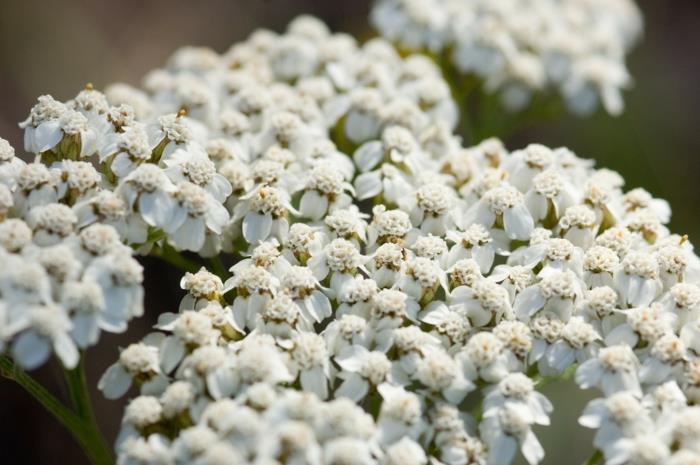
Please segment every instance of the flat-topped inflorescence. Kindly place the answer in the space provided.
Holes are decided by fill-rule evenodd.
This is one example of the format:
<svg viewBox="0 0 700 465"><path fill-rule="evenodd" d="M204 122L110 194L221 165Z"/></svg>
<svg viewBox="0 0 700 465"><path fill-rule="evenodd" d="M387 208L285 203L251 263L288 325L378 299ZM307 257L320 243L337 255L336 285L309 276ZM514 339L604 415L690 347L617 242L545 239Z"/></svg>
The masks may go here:
<svg viewBox="0 0 700 465"><path fill-rule="evenodd" d="M441 56L463 76L475 76L483 82L484 89L490 93L498 92L503 105L511 111L521 110L531 104L534 96L551 91L558 93L573 113L590 114L601 102L607 112L616 115L622 112L624 104L620 93L632 83L624 58L642 34L642 15L633 0L450 0L377 0L371 13L371 20L381 35L405 49Z"/></svg>
<svg viewBox="0 0 700 465"><path fill-rule="evenodd" d="M553 406L536 389L542 382L574 375L581 388L598 388L604 395L589 404L579 423L598 430L594 445L610 464L688 463L699 458L694 422L700 390L700 263L688 238L669 232L670 207L641 188L625 193L623 177L577 157L571 150L535 144L511 152L496 138L466 148L453 132L458 114L438 68L426 56L401 57L384 38L361 44L309 17L299 17L281 34L260 30L222 54L190 46L175 53L164 68L149 72L141 89L118 83L101 92L89 87L68 103L42 96L25 123L25 147L37 160L26 164L0 139L0 254L10 265L0 270L0 346L27 368L39 367L54 351L68 369L78 362L78 349L95 344L100 330L123 331L129 319L142 313L142 270L133 254L154 254L182 264L184 250L212 260L212 269L190 269L179 284L186 294L176 312L160 315L155 332L123 349L98 385L109 399L136 394L125 409L116 448L120 465L221 464L509 464L519 450L531 465L541 462L545 453L532 427L549 424ZM229 254L238 260L227 273L216 258Z"/></svg>

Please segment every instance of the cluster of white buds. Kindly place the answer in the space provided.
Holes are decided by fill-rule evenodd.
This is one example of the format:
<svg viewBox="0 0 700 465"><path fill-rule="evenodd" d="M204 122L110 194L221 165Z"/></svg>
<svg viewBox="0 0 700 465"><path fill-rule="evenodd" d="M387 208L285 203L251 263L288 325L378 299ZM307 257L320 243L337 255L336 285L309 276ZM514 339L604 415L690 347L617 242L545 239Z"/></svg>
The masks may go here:
<svg viewBox="0 0 700 465"><path fill-rule="evenodd" d="M519 452L533 465L545 456L532 426L549 424L552 404L536 390L539 380L575 375L581 388L599 387L605 397L591 403L580 423L600 429L595 444L610 464L688 463L698 458L692 424L700 394L700 264L688 239L668 232L669 206L640 188L624 193L622 177L564 149L534 144L511 153L495 138L466 149L450 131L455 117L448 97L429 105L420 89L431 83L443 85L433 65L418 56L402 60L380 39L359 47L345 35L332 35L317 21L306 17L295 20L283 36L260 31L222 56L187 48L174 55L168 68L149 74L146 94L121 86L110 91L156 111L160 106L187 107L190 132L203 135L207 155L233 187L222 203L232 216L212 249L244 255L226 279L204 270L184 276L180 286L187 292L177 313L161 315L156 332L124 349L99 383L106 397L119 398L135 386L139 393L126 408L116 449L122 465L252 463L505 465ZM186 148L163 149L163 183L170 183ZM169 128L163 141L177 141L175 127ZM178 240L167 232L165 238L178 248Z"/></svg>
<svg viewBox="0 0 700 465"><path fill-rule="evenodd" d="M67 158L46 164L40 162L26 163L19 158L6 140L0 138L0 258L3 263L0 273L0 353L9 352L18 364L27 369L35 369L44 363L54 352L66 368L74 368L79 362L79 351L97 343L101 331L119 333L125 330L130 319L143 314L142 266L132 257L132 249L123 244L118 229L108 221L86 221L81 203L110 193L107 180L90 163ZM86 121L88 110L84 108L73 110L48 98L42 98L32 112L32 118L39 124L47 123L46 129L33 129L27 132L28 148L47 143L43 136L57 138L49 129L58 124L58 120L48 120L61 113L64 125L62 142L63 150L80 152L81 134L72 132L77 121ZM124 205L107 196L113 209L119 210Z"/></svg>
<svg viewBox="0 0 700 465"><path fill-rule="evenodd" d="M610 114L619 114L623 108L621 91L632 82L625 65L625 56L642 33L642 16L633 0L500 0L496 2L487 0L378 0L371 14L372 21L382 35L408 50L419 50L434 54L442 54L462 74L476 76L483 81L487 92L498 92L506 108L517 110L528 105L534 94L551 91L559 92L570 110L576 113L587 114L594 110L600 100Z"/></svg>

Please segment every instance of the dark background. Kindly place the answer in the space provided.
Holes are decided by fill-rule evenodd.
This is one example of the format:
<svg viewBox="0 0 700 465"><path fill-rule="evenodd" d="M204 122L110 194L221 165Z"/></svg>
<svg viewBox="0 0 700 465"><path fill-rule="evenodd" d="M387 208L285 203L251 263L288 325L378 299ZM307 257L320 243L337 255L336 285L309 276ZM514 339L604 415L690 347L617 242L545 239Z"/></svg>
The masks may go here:
<svg viewBox="0 0 700 465"><path fill-rule="evenodd" d="M40 0L0 0L0 134L21 151L21 133L16 124L25 118L38 95L49 93L61 101L72 97L89 81L98 89L115 80L138 84L143 73L164 63L171 52L181 45L207 45L221 52L260 26L280 31L296 14L309 13L323 18L333 30L351 32L361 38L372 35L367 25L368 0L325 1L321 0L218 0L196 1L177 0L65 1ZM639 186L670 201L674 213L671 226L674 231L689 234L692 241L700 236L700 220L697 207L700 200L700 95L698 74L700 70L700 3L696 0L639 0L647 21L644 39L631 55L628 63L636 85L626 96L625 115L614 119L601 112L585 120L565 115L559 119L518 134L507 143L512 149L534 141L553 146L566 145L581 156L596 159L599 164L622 172L629 188ZM0 465L28 464L88 464L68 434L21 389L5 379L0 379ZM94 388L100 375L117 357L117 346L124 346L146 334L160 312L176 311L180 296L178 274L157 261L148 261L146 278L147 316L131 323L127 335L102 335L99 346L88 353L88 379ZM543 465L581 464L590 453L590 433L577 426L576 419L588 397L570 384L546 387L545 392L555 404L553 426L537 431L547 453ZM95 388L93 398L100 425L111 443L118 431L123 403L104 400ZM34 374L54 392L63 395L59 366L47 365Z"/></svg>

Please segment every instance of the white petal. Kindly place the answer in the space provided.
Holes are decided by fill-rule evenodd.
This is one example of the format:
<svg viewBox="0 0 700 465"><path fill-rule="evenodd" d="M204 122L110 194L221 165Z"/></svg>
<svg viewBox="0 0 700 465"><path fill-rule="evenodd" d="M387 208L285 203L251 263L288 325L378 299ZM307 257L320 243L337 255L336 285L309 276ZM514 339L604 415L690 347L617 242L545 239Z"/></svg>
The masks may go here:
<svg viewBox="0 0 700 465"><path fill-rule="evenodd" d="M336 356L335 360L341 368L346 371L357 372L361 367L363 361L368 352L368 351L364 346L354 345L345 347L338 356Z"/></svg>
<svg viewBox="0 0 700 465"><path fill-rule="evenodd" d="M300 202L299 210L302 216L314 220L319 220L325 215L328 209L328 198L314 190L310 190L305 192L302 196Z"/></svg>
<svg viewBox="0 0 700 465"><path fill-rule="evenodd" d="M40 124L34 131L35 147L36 153L40 153L55 147L60 142L63 137L63 134L60 128L60 123L57 121L48 121Z"/></svg>
<svg viewBox="0 0 700 465"><path fill-rule="evenodd" d="M144 220L150 225L156 227L167 227L173 214L173 202L169 194L158 189L153 192L143 192L139 197L139 211Z"/></svg>
<svg viewBox="0 0 700 465"><path fill-rule="evenodd" d="M599 429L606 411L605 400L603 399L595 399L590 401L579 418L578 421L582 426L593 429Z"/></svg>
<svg viewBox="0 0 700 465"><path fill-rule="evenodd" d="M543 307L546 301L538 286L530 286L521 292L516 298L514 304L514 311L519 319L526 321L536 312Z"/></svg>
<svg viewBox="0 0 700 465"><path fill-rule="evenodd" d="M171 237L172 241L176 247L182 250L187 250L197 252L201 250L205 241L205 224L203 218L189 218Z"/></svg>
<svg viewBox="0 0 700 465"><path fill-rule="evenodd" d="M347 397L356 402L362 399L366 395L369 390L369 383L353 372L340 386L335 393L335 397Z"/></svg>
<svg viewBox="0 0 700 465"><path fill-rule="evenodd" d="M226 367L222 367L207 375L206 378L208 390L214 399L220 399L228 396L234 392L236 385L232 371Z"/></svg>
<svg viewBox="0 0 700 465"><path fill-rule="evenodd" d="M328 298L323 293L316 289L307 299L308 303L313 309L314 314L319 316L320 318L319 322L326 318L330 317L332 313L332 309L331 304Z"/></svg>
<svg viewBox="0 0 700 465"><path fill-rule="evenodd" d="M255 212L250 212L243 218L242 227L243 235L246 241L250 244L256 244L261 241L263 241L269 236L272 226L272 216Z"/></svg>
<svg viewBox="0 0 700 465"><path fill-rule="evenodd" d="M545 455L542 447L535 435L532 431L528 431L528 432L525 436L525 438L521 445L521 450L524 456L530 465L535 465L539 463Z"/></svg>
<svg viewBox="0 0 700 465"><path fill-rule="evenodd" d="M382 189L381 174L377 171L370 172L361 174L355 179L354 184L357 195L357 199L360 200L371 198L381 193Z"/></svg>
<svg viewBox="0 0 700 465"><path fill-rule="evenodd" d="M575 378L576 382L581 388L586 389L598 385L603 377L603 371L598 360L596 359L590 359L579 366L576 371Z"/></svg>
<svg viewBox="0 0 700 465"><path fill-rule="evenodd" d="M14 342L12 349L14 359L24 368L28 370L32 370L43 364L49 357L51 353L51 347L47 340L39 335L33 330L29 330L22 333Z"/></svg>
<svg viewBox="0 0 700 465"><path fill-rule="evenodd" d="M562 372L575 361L575 351L565 342L560 340L555 342L548 351L547 356L547 361L551 367L555 369L558 372Z"/></svg>
<svg viewBox="0 0 700 465"><path fill-rule="evenodd" d="M121 364L116 363L111 366L108 369L99 380L98 387L107 399L117 399L124 395L130 387L132 383L132 379L128 373L124 369Z"/></svg>
<svg viewBox="0 0 700 465"><path fill-rule="evenodd" d="M76 346L72 339L66 334L61 333L55 337L53 345L57 355L61 360L64 366L69 369L75 368L77 365L80 357Z"/></svg>
<svg viewBox="0 0 700 465"><path fill-rule="evenodd" d="M71 333L73 338L80 348L85 348L95 343L96 343L99 333L99 328L97 324L97 314L82 312L75 315L72 320L73 327Z"/></svg>
<svg viewBox="0 0 700 465"><path fill-rule="evenodd" d="M534 227L534 222L526 207L522 203L511 209L507 209L503 214L504 229L510 238L524 240L528 239Z"/></svg>
<svg viewBox="0 0 700 465"><path fill-rule="evenodd" d="M383 156L382 143L379 141L371 141L360 146L353 155L353 160L361 172L364 173L372 169L382 160Z"/></svg>
<svg viewBox="0 0 700 465"><path fill-rule="evenodd" d="M488 460L488 465L503 465L511 463L517 449L517 444L516 440L502 433L501 432L494 442L490 444Z"/></svg>
<svg viewBox="0 0 700 465"><path fill-rule="evenodd" d="M605 338L606 345L610 346L624 344L634 348L637 344L638 340L638 336L630 326L625 323L614 328Z"/></svg>
<svg viewBox="0 0 700 465"><path fill-rule="evenodd" d="M170 373L177 365L181 361L185 354L185 347L182 341L177 336L169 336L165 338L159 351L161 357L160 364L164 373Z"/></svg>
<svg viewBox="0 0 700 465"><path fill-rule="evenodd" d="M326 399L328 396L328 384L322 367L316 367L308 371L302 371L300 375L300 382L303 390L313 392L321 399Z"/></svg>

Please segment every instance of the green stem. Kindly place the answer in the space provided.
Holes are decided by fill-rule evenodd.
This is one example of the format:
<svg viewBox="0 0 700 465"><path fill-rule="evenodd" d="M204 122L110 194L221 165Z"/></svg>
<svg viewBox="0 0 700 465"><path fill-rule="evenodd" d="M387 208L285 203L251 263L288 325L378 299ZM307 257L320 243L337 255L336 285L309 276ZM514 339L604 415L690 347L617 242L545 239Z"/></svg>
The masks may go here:
<svg viewBox="0 0 700 465"><path fill-rule="evenodd" d="M84 451L93 465L114 465L111 453L93 421L89 421L69 409L42 386L6 356L0 356L0 375L17 383L21 386L45 408L55 418L68 430ZM87 394L82 362L79 367L66 373L67 379L76 380L75 385L69 380L69 389L71 393L71 397L76 403L76 410L88 411L92 416L89 398ZM73 374L67 375L79 369L82 374L78 375Z"/></svg>
<svg viewBox="0 0 700 465"><path fill-rule="evenodd" d="M207 259L210 266L210 271L217 275L221 280L225 282L230 275L223 263L219 255Z"/></svg>
<svg viewBox="0 0 700 465"><path fill-rule="evenodd" d="M603 456L600 450L595 450L594 452L589 459L585 461L583 465L594 465L598 464L602 460Z"/></svg>
<svg viewBox="0 0 700 465"><path fill-rule="evenodd" d="M196 262L185 257L168 244L164 244L161 248L154 248L151 255L159 258L183 271L186 271L194 273L198 271L202 266Z"/></svg>
<svg viewBox="0 0 700 465"><path fill-rule="evenodd" d="M100 431L95 418L86 379L85 370L85 351L81 355L78 366L71 370L64 369L65 376L67 383L70 396L75 410L78 415L83 421L90 439L91 446L101 459L98 463L112 463L111 455L108 445Z"/></svg>
<svg viewBox="0 0 700 465"><path fill-rule="evenodd" d="M93 415L91 405L87 391L84 368L85 360L84 352L77 367L71 370L63 369L64 374L68 388L68 392L73 406L79 417L85 419L92 419Z"/></svg>
<svg viewBox="0 0 700 465"><path fill-rule="evenodd" d="M571 379L574 375L578 366L577 364L573 364L565 369L560 375L547 377L537 373L532 374L532 378L535 382L536 387L539 389L543 387L552 382L557 381L567 380Z"/></svg>

